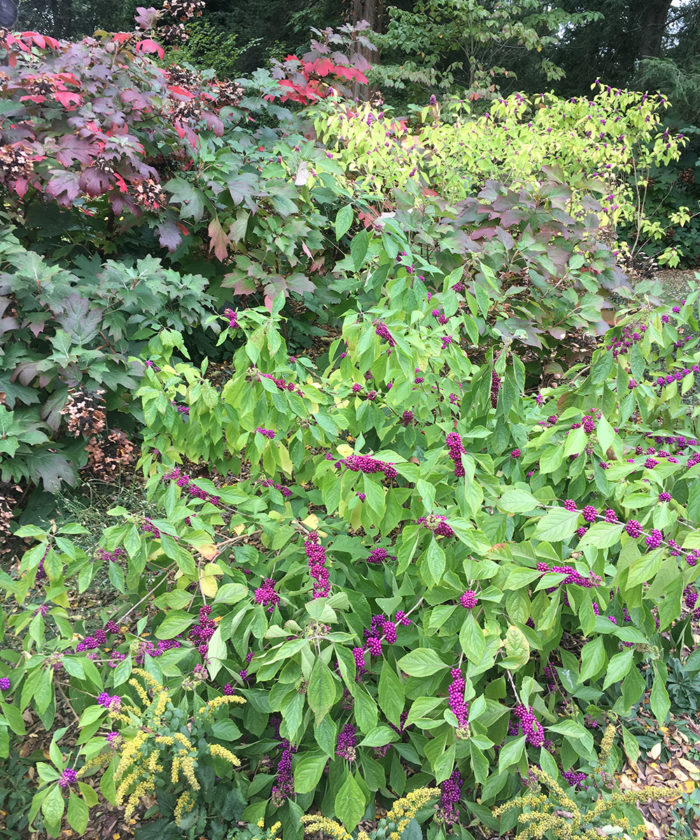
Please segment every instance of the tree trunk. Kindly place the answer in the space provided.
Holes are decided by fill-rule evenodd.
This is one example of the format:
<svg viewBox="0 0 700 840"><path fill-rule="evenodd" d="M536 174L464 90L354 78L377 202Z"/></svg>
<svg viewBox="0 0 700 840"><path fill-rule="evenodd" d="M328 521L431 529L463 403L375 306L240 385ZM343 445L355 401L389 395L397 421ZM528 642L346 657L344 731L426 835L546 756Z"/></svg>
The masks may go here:
<svg viewBox="0 0 700 840"><path fill-rule="evenodd" d="M641 27L639 51L639 58L662 57L662 42L666 27L668 14L671 7L672 0L648 0L640 5L639 0L635 0L634 5L635 10L641 11Z"/></svg>
<svg viewBox="0 0 700 840"><path fill-rule="evenodd" d="M369 23L371 31L382 32L384 0L352 0L349 23L353 25L365 20ZM378 58L378 51L372 51L360 45L355 45L353 54L362 56L370 63L376 62ZM369 99L371 92L367 85L353 83L353 94L355 98L365 100Z"/></svg>

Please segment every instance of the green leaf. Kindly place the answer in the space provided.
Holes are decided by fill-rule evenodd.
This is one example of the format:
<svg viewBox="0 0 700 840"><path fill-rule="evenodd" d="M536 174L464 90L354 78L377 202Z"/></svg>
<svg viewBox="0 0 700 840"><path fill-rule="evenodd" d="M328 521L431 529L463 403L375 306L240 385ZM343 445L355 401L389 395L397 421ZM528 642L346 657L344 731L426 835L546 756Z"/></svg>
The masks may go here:
<svg viewBox="0 0 700 840"><path fill-rule="evenodd" d="M334 808L337 818L341 821L348 832L352 832L364 815L366 807L365 797L360 786L351 773L347 773L346 777L335 798Z"/></svg>
<svg viewBox="0 0 700 840"><path fill-rule="evenodd" d="M316 715L317 721L322 720L335 702L336 692L336 684L330 668L323 662L321 658L317 657L311 672L307 693L307 699L310 707Z"/></svg>
<svg viewBox="0 0 700 840"><path fill-rule="evenodd" d="M404 656L398 661L398 665L401 670L410 676L417 677L426 677L434 674L449 667L442 661L434 650L426 648L417 648Z"/></svg>
<svg viewBox="0 0 700 840"><path fill-rule="evenodd" d="M351 205L346 205L339 209L336 215L335 224L335 228L336 238L338 241L347 233L351 226L353 221L353 209Z"/></svg>
<svg viewBox="0 0 700 840"><path fill-rule="evenodd" d="M400 717L404 707L404 688L401 680L389 662L384 660L378 686L378 695L379 707L389 721L396 726L400 726Z"/></svg>
<svg viewBox="0 0 700 840"><path fill-rule="evenodd" d="M549 542L566 540L574 534L578 525L579 511L569 511L563 508L555 508L543 516L538 522L535 531L535 535L538 539Z"/></svg>
<svg viewBox="0 0 700 840"><path fill-rule="evenodd" d="M564 449L564 456L569 456L573 454L580 454L585 448L587 441L587 434L582 426L572 431L571 431L567 437Z"/></svg>
<svg viewBox="0 0 700 840"><path fill-rule="evenodd" d="M670 699L665 685L667 678L666 668L660 662L654 661L654 680L650 696L650 706L660 726L664 724L670 709Z"/></svg>
<svg viewBox="0 0 700 840"><path fill-rule="evenodd" d="M156 630L155 634L158 639L163 640L171 639L177 636L192 625L196 621L195 617L187 613L179 611L175 611L167 614Z"/></svg>
<svg viewBox="0 0 700 840"><path fill-rule="evenodd" d="M84 834L88 824L89 818L89 810L88 806L83 799L71 790L68 804L67 817L70 827L80 835Z"/></svg>
<svg viewBox="0 0 700 840"><path fill-rule="evenodd" d="M581 666L580 681L583 682L600 674L607 661L602 635L598 637L592 641L585 644L581 651Z"/></svg>
<svg viewBox="0 0 700 840"><path fill-rule="evenodd" d="M624 528L624 524L601 522L595 522L586 533L579 543L579 548L591 545L597 548L603 549L611 547L619 541Z"/></svg>
<svg viewBox="0 0 700 840"><path fill-rule="evenodd" d="M395 731L386 726L378 726L368 733L366 737L360 742L358 746L363 747L379 747L384 746L397 740L397 735Z"/></svg>
<svg viewBox="0 0 700 840"><path fill-rule="evenodd" d="M616 654L611 658L607 669L603 686L603 690L605 690L614 683L620 682L626 676L633 664L634 650L629 648Z"/></svg>
<svg viewBox="0 0 700 840"><path fill-rule="evenodd" d="M363 264L368 250L369 242L369 236L367 230L363 229L353 237L350 247L351 256L356 271L359 271Z"/></svg>
<svg viewBox="0 0 700 840"><path fill-rule="evenodd" d="M508 742L502 747L499 755L498 770L499 774L509 767L519 762L525 750L525 745L526 739L524 735Z"/></svg>
<svg viewBox="0 0 700 840"><path fill-rule="evenodd" d="M469 661L476 665L481 664L486 648L486 644L483 632L477 621L472 613L468 612L460 630L459 639L462 650Z"/></svg>
<svg viewBox="0 0 700 840"><path fill-rule="evenodd" d="M507 490L498 501L498 507L502 510L509 513L524 513L531 512L539 506L540 502L530 493L524 490L518 489Z"/></svg>
<svg viewBox="0 0 700 840"><path fill-rule="evenodd" d="M316 788L328 761L328 756L322 753L306 753L298 762L294 769L294 789L297 794L304 794L313 792Z"/></svg>
<svg viewBox="0 0 700 840"><path fill-rule="evenodd" d="M62 794L61 789L55 784L49 791L41 806L41 810L47 823L47 827L52 830L59 826L64 812L65 803Z"/></svg>

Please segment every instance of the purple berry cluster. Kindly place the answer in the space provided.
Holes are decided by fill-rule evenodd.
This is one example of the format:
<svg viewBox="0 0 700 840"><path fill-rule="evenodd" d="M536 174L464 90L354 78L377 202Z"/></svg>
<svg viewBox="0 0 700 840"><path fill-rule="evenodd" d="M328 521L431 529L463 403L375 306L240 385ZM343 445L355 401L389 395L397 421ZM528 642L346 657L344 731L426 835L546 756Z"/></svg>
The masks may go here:
<svg viewBox="0 0 700 840"><path fill-rule="evenodd" d="M451 670L452 681L448 689L449 705L458 722L458 735L468 733L468 704L464 699L464 693L466 682L459 667Z"/></svg>
<svg viewBox="0 0 700 840"><path fill-rule="evenodd" d="M284 804L285 800L294 796L294 782L292 768L292 756L296 751L296 746L290 745L289 741L285 739L281 742L282 750L282 754L277 765L277 772L274 784L271 793L271 799L274 806L279 807Z"/></svg>
<svg viewBox="0 0 700 840"><path fill-rule="evenodd" d="M377 335L381 338L385 340L390 347L396 347L396 342L391 335L387 327L383 322L376 323L375 331Z"/></svg>
<svg viewBox="0 0 700 840"><path fill-rule="evenodd" d="M365 455L352 455L338 462L342 464L348 469L354 472L360 472L367 474L383 473L387 480L392 480L398 475L394 465Z"/></svg>
<svg viewBox="0 0 700 840"><path fill-rule="evenodd" d="M502 380L495 371L492 371L491 384L491 403L493 408L497 408L498 393L501 387Z"/></svg>
<svg viewBox="0 0 700 840"><path fill-rule="evenodd" d="M305 552L308 559L309 573L313 580L313 599L329 597L330 589L329 569L325 567L326 559L325 548L319 543L319 539L317 533L312 533L304 543Z"/></svg>
<svg viewBox="0 0 700 840"><path fill-rule="evenodd" d="M208 651L208 644L216 629L216 623L209 617L212 609L210 605L203 605L199 611L199 620L197 624L192 627L189 633L189 638L193 643L202 657L206 658Z"/></svg>
<svg viewBox="0 0 700 840"><path fill-rule="evenodd" d="M117 695L110 696L107 692L103 692L97 696L96 703L101 706L107 709L117 711L121 706L121 697Z"/></svg>
<svg viewBox="0 0 700 840"><path fill-rule="evenodd" d="M461 460L461 456L465 451L462 440L459 434L455 432L447 433L446 439L446 443L448 447L450 459L454 462L454 475L457 477L465 477L465 470Z"/></svg>
<svg viewBox="0 0 700 840"><path fill-rule="evenodd" d="M335 754L340 757L345 759L350 762L356 761L356 747L357 741L355 727L351 724L346 724L338 736Z"/></svg>
<svg viewBox="0 0 700 840"><path fill-rule="evenodd" d="M162 478L164 482L174 481L177 485L191 496L218 506L220 500L218 496L212 495L195 485L187 474L181 472L179 468L175 467L171 471L164 474Z"/></svg>
<svg viewBox="0 0 700 840"><path fill-rule="evenodd" d="M450 537L454 536L454 531L447 522L445 515L429 514L428 516L418 518L417 523L430 530L437 535L441 536Z"/></svg>
<svg viewBox="0 0 700 840"><path fill-rule="evenodd" d="M260 604L267 608L268 612L272 613L277 605L280 603L280 595L275 591L276 581L270 578L266 578L261 586L256 589L254 593L254 599L255 603Z"/></svg>
<svg viewBox="0 0 700 840"><path fill-rule="evenodd" d="M460 604L466 609L471 610L475 608L478 604L478 600L477 593L472 590L466 590L460 598Z"/></svg>
<svg viewBox="0 0 700 840"><path fill-rule="evenodd" d="M107 643L107 638L108 634L119 634L119 629L114 621L108 621L104 628L96 631L90 636L85 636L83 640L78 643L76 647L76 652L82 652L88 650L94 650Z"/></svg>
<svg viewBox="0 0 700 840"><path fill-rule="evenodd" d="M237 319L237 312L228 308L224 312L224 316L228 319L230 328L235 329L239 327Z"/></svg>
<svg viewBox="0 0 700 840"><path fill-rule="evenodd" d="M261 427L257 427L255 431L259 434L266 438L271 440L275 438L275 431Z"/></svg>
<svg viewBox="0 0 700 840"><path fill-rule="evenodd" d="M57 782L58 786L62 788L66 788L73 784L77 781L77 775L76 771L72 768L65 768L62 772Z"/></svg>
<svg viewBox="0 0 700 840"><path fill-rule="evenodd" d="M587 576L583 576L574 568L568 565L562 566L554 566L550 567L544 562L537 563L537 570L546 573L556 573L565 574L568 576L560 582L559 586L572 585L579 586L585 588L596 588L602 584L602 577L592 573ZM553 587L551 591L557 587Z"/></svg>
<svg viewBox="0 0 700 840"><path fill-rule="evenodd" d="M120 547L116 547L112 553L104 549L100 548L97 549L96 554L98 559L112 562L116 562L119 558L125 556L125 551Z"/></svg>
<svg viewBox="0 0 700 840"><path fill-rule="evenodd" d="M291 490L287 487L273 481L269 479L264 479L259 483L263 486L268 487L272 487L280 492L285 498L289 498L293 495Z"/></svg>
<svg viewBox="0 0 700 840"><path fill-rule="evenodd" d="M458 805L460 798L463 785L463 780L459 771L455 769L450 776L441 786L441 797L437 809L437 814L439 818L445 825L450 826L458 822L460 813Z"/></svg>
<svg viewBox="0 0 700 840"><path fill-rule="evenodd" d="M0 691L9 691L11 687L11 682L9 677L2 677L0 680Z"/></svg>
<svg viewBox="0 0 700 840"><path fill-rule="evenodd" d="M543 746L545 740L544 735L544 731L537 719L532 708L528 708L521 704L518 704L513 711L513 715L518 720L518 728L526 737L526 742L534 747L539 747Z"/></svg>
<svg viewBox="0 0 700 840"><path fill-rule="evenodd" d="M259 378L265 378L273 382L279 390L298 393L300 397L304 395L297 386L280 378L276 378L271 374L259 373Z"/></svg>

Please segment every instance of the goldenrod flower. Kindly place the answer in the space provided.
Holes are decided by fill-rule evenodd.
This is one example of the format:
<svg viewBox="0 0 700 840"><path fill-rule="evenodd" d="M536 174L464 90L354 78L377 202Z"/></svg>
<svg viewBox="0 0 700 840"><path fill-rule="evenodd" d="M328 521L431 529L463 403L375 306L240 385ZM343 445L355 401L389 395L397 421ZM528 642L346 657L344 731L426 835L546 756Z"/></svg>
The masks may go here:
<svg viewBox="0 0 700 840"><path fill-rule="evenodd" d="M220 757L231 763L235 767L240 767L240 761L233 753L223 746L216 744L209 745L209 750L212 755Z"/></svg>

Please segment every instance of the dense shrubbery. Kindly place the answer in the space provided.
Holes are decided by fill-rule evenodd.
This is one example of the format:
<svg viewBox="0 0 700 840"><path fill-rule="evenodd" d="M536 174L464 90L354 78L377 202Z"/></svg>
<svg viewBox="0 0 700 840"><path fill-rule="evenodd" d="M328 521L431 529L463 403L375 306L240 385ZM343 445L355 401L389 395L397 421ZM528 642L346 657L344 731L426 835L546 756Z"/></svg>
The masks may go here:
<svg viewBox="0 0 700 840"><path fill-rule="evenodd" d="M0 577L6 604L0 660L0 755L9 756L35 717L49 734L28 822L55 837L65 819L80 834L99 795L142 817L141 838L300 838L305 826L345 837L384 806L391 809L373 837L467 837L476 822L503 830L570 812L578 830L642 825L631 795L615 794L608 774L640 749L625 718L643 706L663 725L672 703L691 705L694 696L679 674L698 672L692 634L700 547L700 413L693 396L700 367L699 291L659 308L650 285L632 290L617 264L609 223L635 217L624 179L631 169L675 157L678 142L659 134L654 101L603 89L593 105L545 100L526 131L523 100L495 103L490 116L467 122L458 107L446 120L432 104L411 129L365 107L362 120L328 83L362 82L362 68L332 51L336 36L330 33L309 54L235 86L235 100L224 107L217 81L184 69L177 84L125 37L65 45L6 35L10 127L2 149L29 155L5 180L3 214L15 222L53 212L62 224L36 254L31 229L16 228L0 245L3 346L0 412L3 524L12 518L12 494L40 481L51 490L86 466L109 479L138 458L144 504L113 506L96 534L75 520L23 525L14 532L27 549ZM99 66L108 54L120 72L109 81L126 104L124 130L96 121L106 80ZM614 148L584 142L588 110L625 124ZM148 173L169 202L140 208L135 196ZM534 766L552 795L518 797ZM79 82L53 74L71 55L85 58ZM56 178L77 190L61 211L50 200ZM602 203L591 198L589 176L609 165ZM311 118L322 137L342 136L348 148L327 149L311 136ZM43 61L48 88L27 93ZM213 372L207 344L217 336L220 364ZM328 100L295 116L278 99L304 106ZM306 350L324 325L329 340ZM500 148L500 160L485 161L485 148Z"/></svg>

